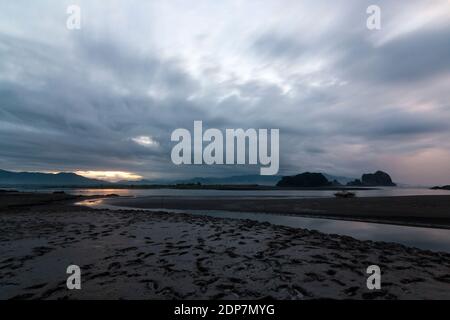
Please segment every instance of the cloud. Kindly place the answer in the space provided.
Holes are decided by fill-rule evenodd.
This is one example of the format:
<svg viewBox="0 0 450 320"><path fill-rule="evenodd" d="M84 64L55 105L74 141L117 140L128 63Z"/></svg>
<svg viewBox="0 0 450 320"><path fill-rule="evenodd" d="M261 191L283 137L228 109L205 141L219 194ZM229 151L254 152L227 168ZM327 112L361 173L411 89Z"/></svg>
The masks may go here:
<svg viewBox="0 0 450 320"><path fill-rule="evenodd" d="M131 138L131 140L139 145L146 147L155 147L159 146L159 142L158 142L151 137L147 136L139 136L137 137Z"/></svg>
<svg viewBox="0 0 450 320"><path fill-rule="evenodd" d="M450 27L442 29L421 29L415 32L406 34L398 37L394 40L381 45L377 46L367 40L348 39L345 45L345 52L339 62L345 67L347 77L351 77L360 81L367 81L387 83L398 82L409 82L413 81L422 82L430 78L434 78L443 75L447 75L450 71L450 45L448 40L450 36Z"/></svg>
<svg viewBox="0 0 450 320"><path fill-rule="evenodd" d="M371 32L365 28L366 8L371 1L352 1L345 7L325 1L232 1L228 2L202 1L194 4L179 2L110 1L107 5L79 0L82 11L82 30L70 31L65 28L66 2L34 4L4 3L0 4L0 168L29 170L125 172L145 177L167 177L235 174L257 172L258 168L245 166L177 167L170 162L170 133L177 128L192 128L194 120L202 120L205 127L228 128L280 128L281 175L304 170L322 170L331 173L357 176L366 170L389 168L407 182L418 183L424 175L414 174L413 168L420 171L419 161L408 161L409 176L391 161L408 158L429 159L434 154L440 157L432 168L434 177L448 176L448 166L443 165L442 156L449 153L450 115L450 69L449 18L443 11L448 1L427 2L415 0L402 5L382 0L382 31Z"/></svg>

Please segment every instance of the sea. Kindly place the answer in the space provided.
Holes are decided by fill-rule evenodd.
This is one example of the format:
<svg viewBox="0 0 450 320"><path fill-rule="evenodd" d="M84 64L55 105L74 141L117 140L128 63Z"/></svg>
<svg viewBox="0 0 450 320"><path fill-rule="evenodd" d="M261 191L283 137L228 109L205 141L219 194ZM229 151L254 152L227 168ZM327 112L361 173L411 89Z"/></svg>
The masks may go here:
<svg viewBox="0 0 450 320"><path fill-rule="evenodd" d="M173 212L184 212L223 218L246 219L297 228L302 228L319 231L324 233L350 236L360 240L392 242L427 250L450 252L450 230L437 228L403 226L397 225L318 218L291 216L276 214L253 212L233 212L214 210L177 210L160 208L155 210ZM225 190L185 189L123 189L71 188L29 188L14 188L20 191L49 192L64 191L69 194L80 195L101 195L116 194L122 196L136 197L153 196L182 197L210 197L279 198L332 198L336 191L328 190ZM450 195L450 190L433 190L423 187L384 187L376 190L368 189L354 191L358 197L386 197L432 195ZM79 204L97 208L120 209L102 201L88 200ZM148 209L149 212L156 209Z"/></svg>

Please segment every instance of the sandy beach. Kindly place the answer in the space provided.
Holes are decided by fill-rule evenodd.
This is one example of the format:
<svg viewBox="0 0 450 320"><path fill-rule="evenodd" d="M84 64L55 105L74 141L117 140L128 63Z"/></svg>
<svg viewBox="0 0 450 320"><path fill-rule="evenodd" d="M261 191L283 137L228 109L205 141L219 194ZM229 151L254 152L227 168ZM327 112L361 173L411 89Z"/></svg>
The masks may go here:
<svg viewBox="0 0 450 320"><path fill-rule="evenodd" d="M328 235L313 231L278 226L246 220L225 219L174 213L119 210L96 210L69 204L77 197L61 195L18 195L12 196L0 195L0 299L259 299L264 298L287 299L310 299L323 298L346 299L450 299L450 254L419 250L397 244L357 240L346 236ZM79 265L82 271L82 290L68 290L66 286L66 267L71 264ZM373 291L366 289L366 268L374 263L382 269L382 289ZM17 205L13 199L29 198L27 205Z"/></svg>
<svg viewBox="0 0 450 320"><path fill-rule="evenodd" d="M120 206L138 208L153 208L203 210L222 210L238 212L249 212L268 213L309 217L318 217L358 221L364 221L415 226L424 226L438 228L450 228L450 196L439 195L437 196L407 196L385 197L365 197L349 199L329 198L300 199L296 198L263 198L223 197L215 198L155 196L109 199L105 202Z"/></svg>

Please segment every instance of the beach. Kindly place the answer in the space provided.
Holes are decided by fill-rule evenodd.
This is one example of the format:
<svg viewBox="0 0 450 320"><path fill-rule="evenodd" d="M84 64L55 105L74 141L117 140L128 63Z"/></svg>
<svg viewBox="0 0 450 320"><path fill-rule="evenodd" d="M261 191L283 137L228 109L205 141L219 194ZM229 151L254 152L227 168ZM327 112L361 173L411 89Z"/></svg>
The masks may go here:
<svg viewBox="0 0 450 320"><path fill-rule="evenodd" d="M149 196L145 197L108 199L105 203L110 203L117 206L125 207L159 209L157 208L192 210L222 210L236 212L250 212L265 213L339 219L354 221L365 221L394 224L440 228L450 229L450 195L439 195L435 196L407 196L385 197L365 197L349 199L331 198L290 198L260 197L256 198L234 197L219 197L215 198L197 197Z"/></svg>
<svg viewBox="0 0 450 320"><path fill-rule="evenodd" d="M85 198L66 195L0 194L0 299L261 299L265 298L282 299L450 299L450 254L409 248L399 244L357 240L346 236L330 235L314 231L279 226L247 220L227 219L177 213L95 209L73 205L74 201ZM371 265L378 265L382 270L381 290L368 290L366 268ZM81 290L68 290L66 268L73 263L81 268Z"/></svg>

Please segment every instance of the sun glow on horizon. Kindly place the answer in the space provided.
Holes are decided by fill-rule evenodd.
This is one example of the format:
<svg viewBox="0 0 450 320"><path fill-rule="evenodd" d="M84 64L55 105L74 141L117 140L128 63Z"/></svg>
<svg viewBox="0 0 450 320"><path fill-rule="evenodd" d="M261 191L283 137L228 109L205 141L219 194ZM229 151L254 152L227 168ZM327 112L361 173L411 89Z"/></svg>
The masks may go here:
<svg viewBox="0 0 450 320"><path fill-rule="evenodd" d="M75 173L82 176L89 178L94 179L104 180L110 182L117 182L123 180L134 181L142 179L143 177L137 174L129 172L117 171L76 171Z"/></svg>

